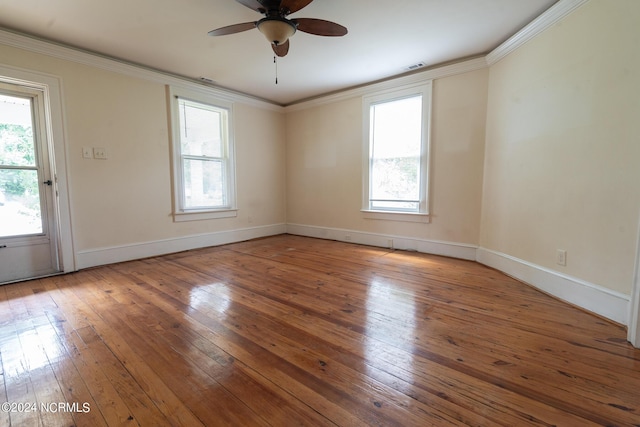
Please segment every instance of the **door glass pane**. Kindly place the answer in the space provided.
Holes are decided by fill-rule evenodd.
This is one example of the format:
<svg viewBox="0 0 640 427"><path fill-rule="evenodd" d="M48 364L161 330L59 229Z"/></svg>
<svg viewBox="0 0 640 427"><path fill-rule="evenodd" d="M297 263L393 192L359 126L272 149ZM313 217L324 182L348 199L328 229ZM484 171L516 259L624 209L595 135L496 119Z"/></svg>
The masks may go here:
<svg viewBox="0 0 640 427"><path fill-rule="evenodd" d="M31 99L4 95L0 94L0 166L36 166L32 121Z"/></svg>
<svg viewBox="0 0 640 427"><path fill-rule="evenodd" d="M36 169L36 160L33 131L31 99L0 94L0 237L4 237L18 235L39 234L43 232L40 201L38 173Z"/></svg>
<svg viewBox="0 0 640 427"><path fill-rule="evenodd" d="M198 208L217 208L226 207L226 189L223 187L225 182L224 175L224 167L223 162L215 160L203 160L185 159L183 164L184 168L184 174L185 208L189 209Z"/></svg>
<svg viewBox="0 0 640 427"><path fill-rule="evenodd" d="M16 235L38 234L43 232L41 216L38 175L36 170L0 169L0 237L4 237Z"/></svg>

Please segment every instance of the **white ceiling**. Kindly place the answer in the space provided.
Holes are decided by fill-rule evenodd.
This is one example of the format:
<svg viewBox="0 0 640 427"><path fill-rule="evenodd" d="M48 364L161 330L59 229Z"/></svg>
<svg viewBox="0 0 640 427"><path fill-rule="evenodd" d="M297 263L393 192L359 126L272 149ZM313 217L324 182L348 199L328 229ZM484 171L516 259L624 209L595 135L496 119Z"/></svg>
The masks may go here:
<svg viewBox="0 0 640 427"><path fill-rule="evenodd" d="M206 32L219 27L258 20L261 15L233 0L29 0L0 0L0 27L36 36L193 79L208 78L220 86L284 105L313 97L406 73L409 66L421 62L430 66L488 53L554 4L558 0L316 0L304 9L289 16L330 20L347 27L350 33L343 37L321 37L299 32L292 37L289 55L278 59L278 85L275 84L276 69L272 50L258 29L220 37L209 37Z"/></svg>

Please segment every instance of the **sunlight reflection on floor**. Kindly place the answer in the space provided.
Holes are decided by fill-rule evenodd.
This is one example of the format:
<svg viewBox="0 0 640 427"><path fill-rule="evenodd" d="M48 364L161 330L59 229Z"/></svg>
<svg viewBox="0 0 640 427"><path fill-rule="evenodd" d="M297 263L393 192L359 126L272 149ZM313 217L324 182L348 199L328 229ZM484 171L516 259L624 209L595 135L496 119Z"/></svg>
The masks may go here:
<svg viewBox="0 0 640 427"><path fill-rule="evenodd" d="M364 354L368 365L375 366L379 369L381 363L388 363L397 368L412 372L414 368L414 358L412 352L405 349L407 343L413 342L415 338L416 312L416 305L413 292L402 289L391 281L381 278L374 278L369 285L366 302L367 316L365 331Z"/></svg>
<svg viewBox="0 0 640 427"><path fill-rule="evenodd" d="M190 308L196 310L209 310L213 309L220 314L225 314L231 303L230 289L225 283L219 282L195 287L190 291Z"/></svg>

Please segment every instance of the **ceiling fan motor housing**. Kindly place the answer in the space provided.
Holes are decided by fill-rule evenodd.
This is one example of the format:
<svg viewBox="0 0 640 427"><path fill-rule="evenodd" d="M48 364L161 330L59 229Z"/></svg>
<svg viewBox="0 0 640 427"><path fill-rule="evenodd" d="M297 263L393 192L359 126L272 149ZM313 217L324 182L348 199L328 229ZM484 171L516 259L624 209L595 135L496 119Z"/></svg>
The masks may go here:
<svg viewBox="0 0 640 427"><path fill-rule="evenodd" d="M265 36L269 42L277 46L286 42L296 31L296 26L293 22L283 18L277 17L266 17L257 22L256 26Z"/></svg>
<svg viewBox="0 0 640 427"><path fill-rule="evenodd" d="M286 56L289 50L289 38L299 30L309 34L321 36L344 36L348 32L346 28L336 23L320 19L306 18L287 19L288 15L298 11L310 4L313 0L235 0L239 3L265 16L258 21L240 23L215 29L209 32L209 36L219 36L238 33L256 28L265 36L270 43L275 54L281 57Z"/></svg>

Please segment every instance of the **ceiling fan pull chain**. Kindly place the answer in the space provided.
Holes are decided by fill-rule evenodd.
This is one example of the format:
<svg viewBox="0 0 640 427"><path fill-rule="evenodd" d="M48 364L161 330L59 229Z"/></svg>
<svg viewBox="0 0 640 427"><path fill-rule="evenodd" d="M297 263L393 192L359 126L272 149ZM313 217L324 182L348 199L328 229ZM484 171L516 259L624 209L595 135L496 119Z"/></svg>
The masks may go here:
<svg viewBox="0 0 640 427"><path fill-rule="evenodd" d="M277 56L274 55L275 73L275 83L277 86L278 82L278 71Z"/></svg>

